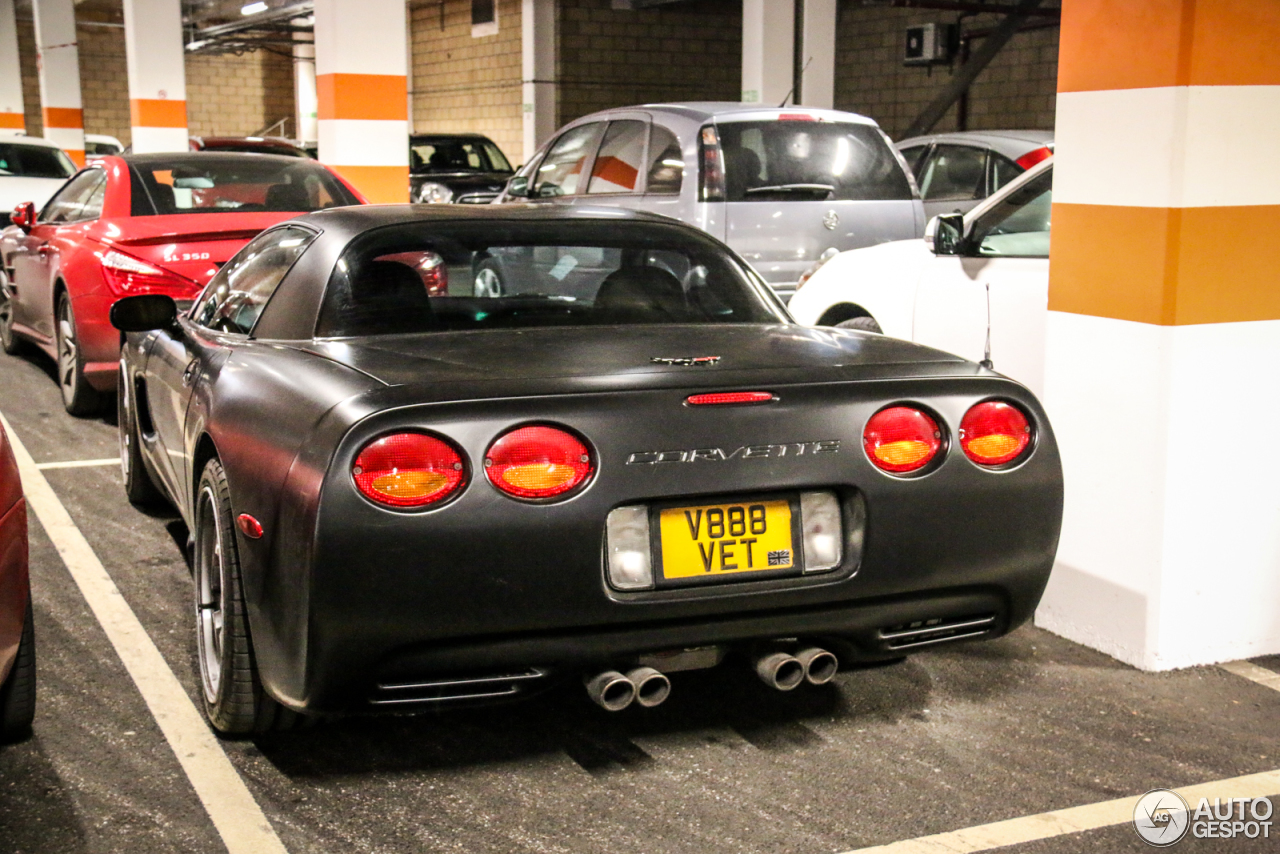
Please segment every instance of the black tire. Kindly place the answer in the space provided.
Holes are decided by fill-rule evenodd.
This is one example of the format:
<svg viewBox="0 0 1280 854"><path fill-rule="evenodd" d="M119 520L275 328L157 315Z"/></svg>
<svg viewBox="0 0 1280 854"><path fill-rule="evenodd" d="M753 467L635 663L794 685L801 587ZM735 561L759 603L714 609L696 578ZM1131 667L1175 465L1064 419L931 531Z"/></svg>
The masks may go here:
<svg viewBox="0 0 1280 854"><path fill-rule="evenodd" d="M148 506L163 503L165 496L155 484L142 458L140 433L135 409L132 383L128 380L123 361L117 383L117 419L122 473L126 495L131 503L141 506Z"/></svg>
<svg viewBox="0 0 1280 854"><path fill-rule="evenodd" d="M882 330L877 321L873 318L869 316L862 316L849 319L836 324L836 328L842 328L874 333L883 334Z"/></svg>
<svg viewBox="0 0 1280 854"><path fill-rule="evenodd" d="M84 359L78 344L78 333L70 300L65 292L58 297L55 329L58 378L66 411L73 416L84 417L95 415L102 409L101 395L89 385L84 375Z"/></svg>
<svg viewBox="0 0 1280 854"><path fill-rule="evenodd" d="M0 272L0 347L6 354L15 355L21 352L24 348L23 340L12 330L13 320L13 308L11 299L6 294L7 280L2 272Z"/></svg>
<svg viewBox="0 0 1280 854"><path fill-rule="evenodd" d="M30 594L28 594L24 623L16 657L9 675L0 688L0 743L7 743L23 739L30 734L35 712L36 698L36 671L33 614Z"/></svg>
<svg viewBox="0 0 1280 854"><path fill-rule="evenodd" d="M473 292L476 297L489 297L494 298L504 296L506 291L500 265L492 258L486 258L477 266L473 283Z"/></svg>
<svg viewBox="0 0 1280 854"><path fill-rule="evenodd" d="M209 721L217 732L224 735L240 735L292 728L300 716L276 703L263 689L257 671L242 590L239 559L227 479L219 460L209 460L202 474L196 499L193 568L195 614L202 697Z"/></svg>

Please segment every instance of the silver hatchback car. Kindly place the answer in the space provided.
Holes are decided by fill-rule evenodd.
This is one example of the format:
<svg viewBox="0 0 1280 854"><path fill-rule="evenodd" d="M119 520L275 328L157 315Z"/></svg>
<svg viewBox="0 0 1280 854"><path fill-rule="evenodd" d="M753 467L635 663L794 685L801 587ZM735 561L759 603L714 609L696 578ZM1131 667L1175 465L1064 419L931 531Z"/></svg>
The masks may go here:
<svg viewBox="0 0 1280 854"><path fill-rule="evenodd" d="M748 261L785 301L794 293L798 279L826 254L922 235L925 221L919 194L906 163L874 121L852 113L796 107L776 109L751 104L710 102L643 105L597 112L566 125L516 173L496 202L613 205L667 215L691 224L724 241ZM494 268L477 287L502 288L501 270Z"/></svg>

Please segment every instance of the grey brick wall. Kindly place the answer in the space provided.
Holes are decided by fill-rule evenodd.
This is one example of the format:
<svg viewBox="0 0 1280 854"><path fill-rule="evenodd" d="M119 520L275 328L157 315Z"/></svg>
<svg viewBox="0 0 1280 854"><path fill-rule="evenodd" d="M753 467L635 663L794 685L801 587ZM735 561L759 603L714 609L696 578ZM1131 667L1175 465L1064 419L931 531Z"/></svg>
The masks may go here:
<svg viewBox="0 0 1280 854"><path fill-rule="evenodd" d="M876 119L892 138L900 135L949 80L950 70L945 66L928 69L901 65L906 27L927 22L954 23L956 14L916 9L864 7L851 0L842 0L838 11L835 107L864 114ZM1017 33L970 88L967 129L1053 129L1056 94L1058 29L1053 27ZM994 26L1001 16L983 15L965 17L964 31ZM933 130L957 130L957 114L954 106ZM979 50L982 40L974 39L972 49Z"/></svg>

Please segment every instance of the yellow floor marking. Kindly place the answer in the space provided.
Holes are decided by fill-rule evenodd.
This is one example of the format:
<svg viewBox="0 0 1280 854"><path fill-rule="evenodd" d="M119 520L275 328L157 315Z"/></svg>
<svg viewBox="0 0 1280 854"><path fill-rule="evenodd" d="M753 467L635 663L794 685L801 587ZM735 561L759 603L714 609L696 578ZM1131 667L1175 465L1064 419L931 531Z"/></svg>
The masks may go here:
<svg viewBox="0 0 1280 854"><path fill-rule="evenodd" d="M34 466L40 470L59 469L85 467L108 466L116 466L121 464L121 458L105 458L107 459L79 460L41 463Z"/></svg>
<svg viewBox="0 0 1280 854"><path fill-rule="evenodd" d="M1091 830L1131 823L1135 806L1143 793L1136 793L1129 797L1038 814L847 852L843 854L968 854ZM1174 789L1194 808L1201 798L1246 798L1269 797L1280 793L1280 769Z"/></svg>
<svg viewBox="0 0 1280 854"><path fill-rule="evenodd" d="M1280 691L1280 674L1247 661L1235 661L1219 665L1221 669L1276 691Z"/></svg>
<svg viewBox="0 0 1280 854"><path fill-rule="evenodd" d="M7 433L16 458L29 508L40 522L137 687L186 774L230 854L288 854L284 846L195 706L5 417L0 412L0 421Z"/></svg>

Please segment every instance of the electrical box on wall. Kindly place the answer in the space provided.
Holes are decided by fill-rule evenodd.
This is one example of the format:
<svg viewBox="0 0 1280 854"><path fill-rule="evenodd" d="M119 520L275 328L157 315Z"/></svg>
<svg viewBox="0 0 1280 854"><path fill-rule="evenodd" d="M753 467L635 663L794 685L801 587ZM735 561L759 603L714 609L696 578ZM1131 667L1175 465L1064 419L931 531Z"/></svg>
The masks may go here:
<svg viewBox="0 0 1280 854"><path fill-rule="evenodd" d="M954 54L956 29L954 25L929 23L906 28L904 65L930 65L950 62Z"/></svg>

